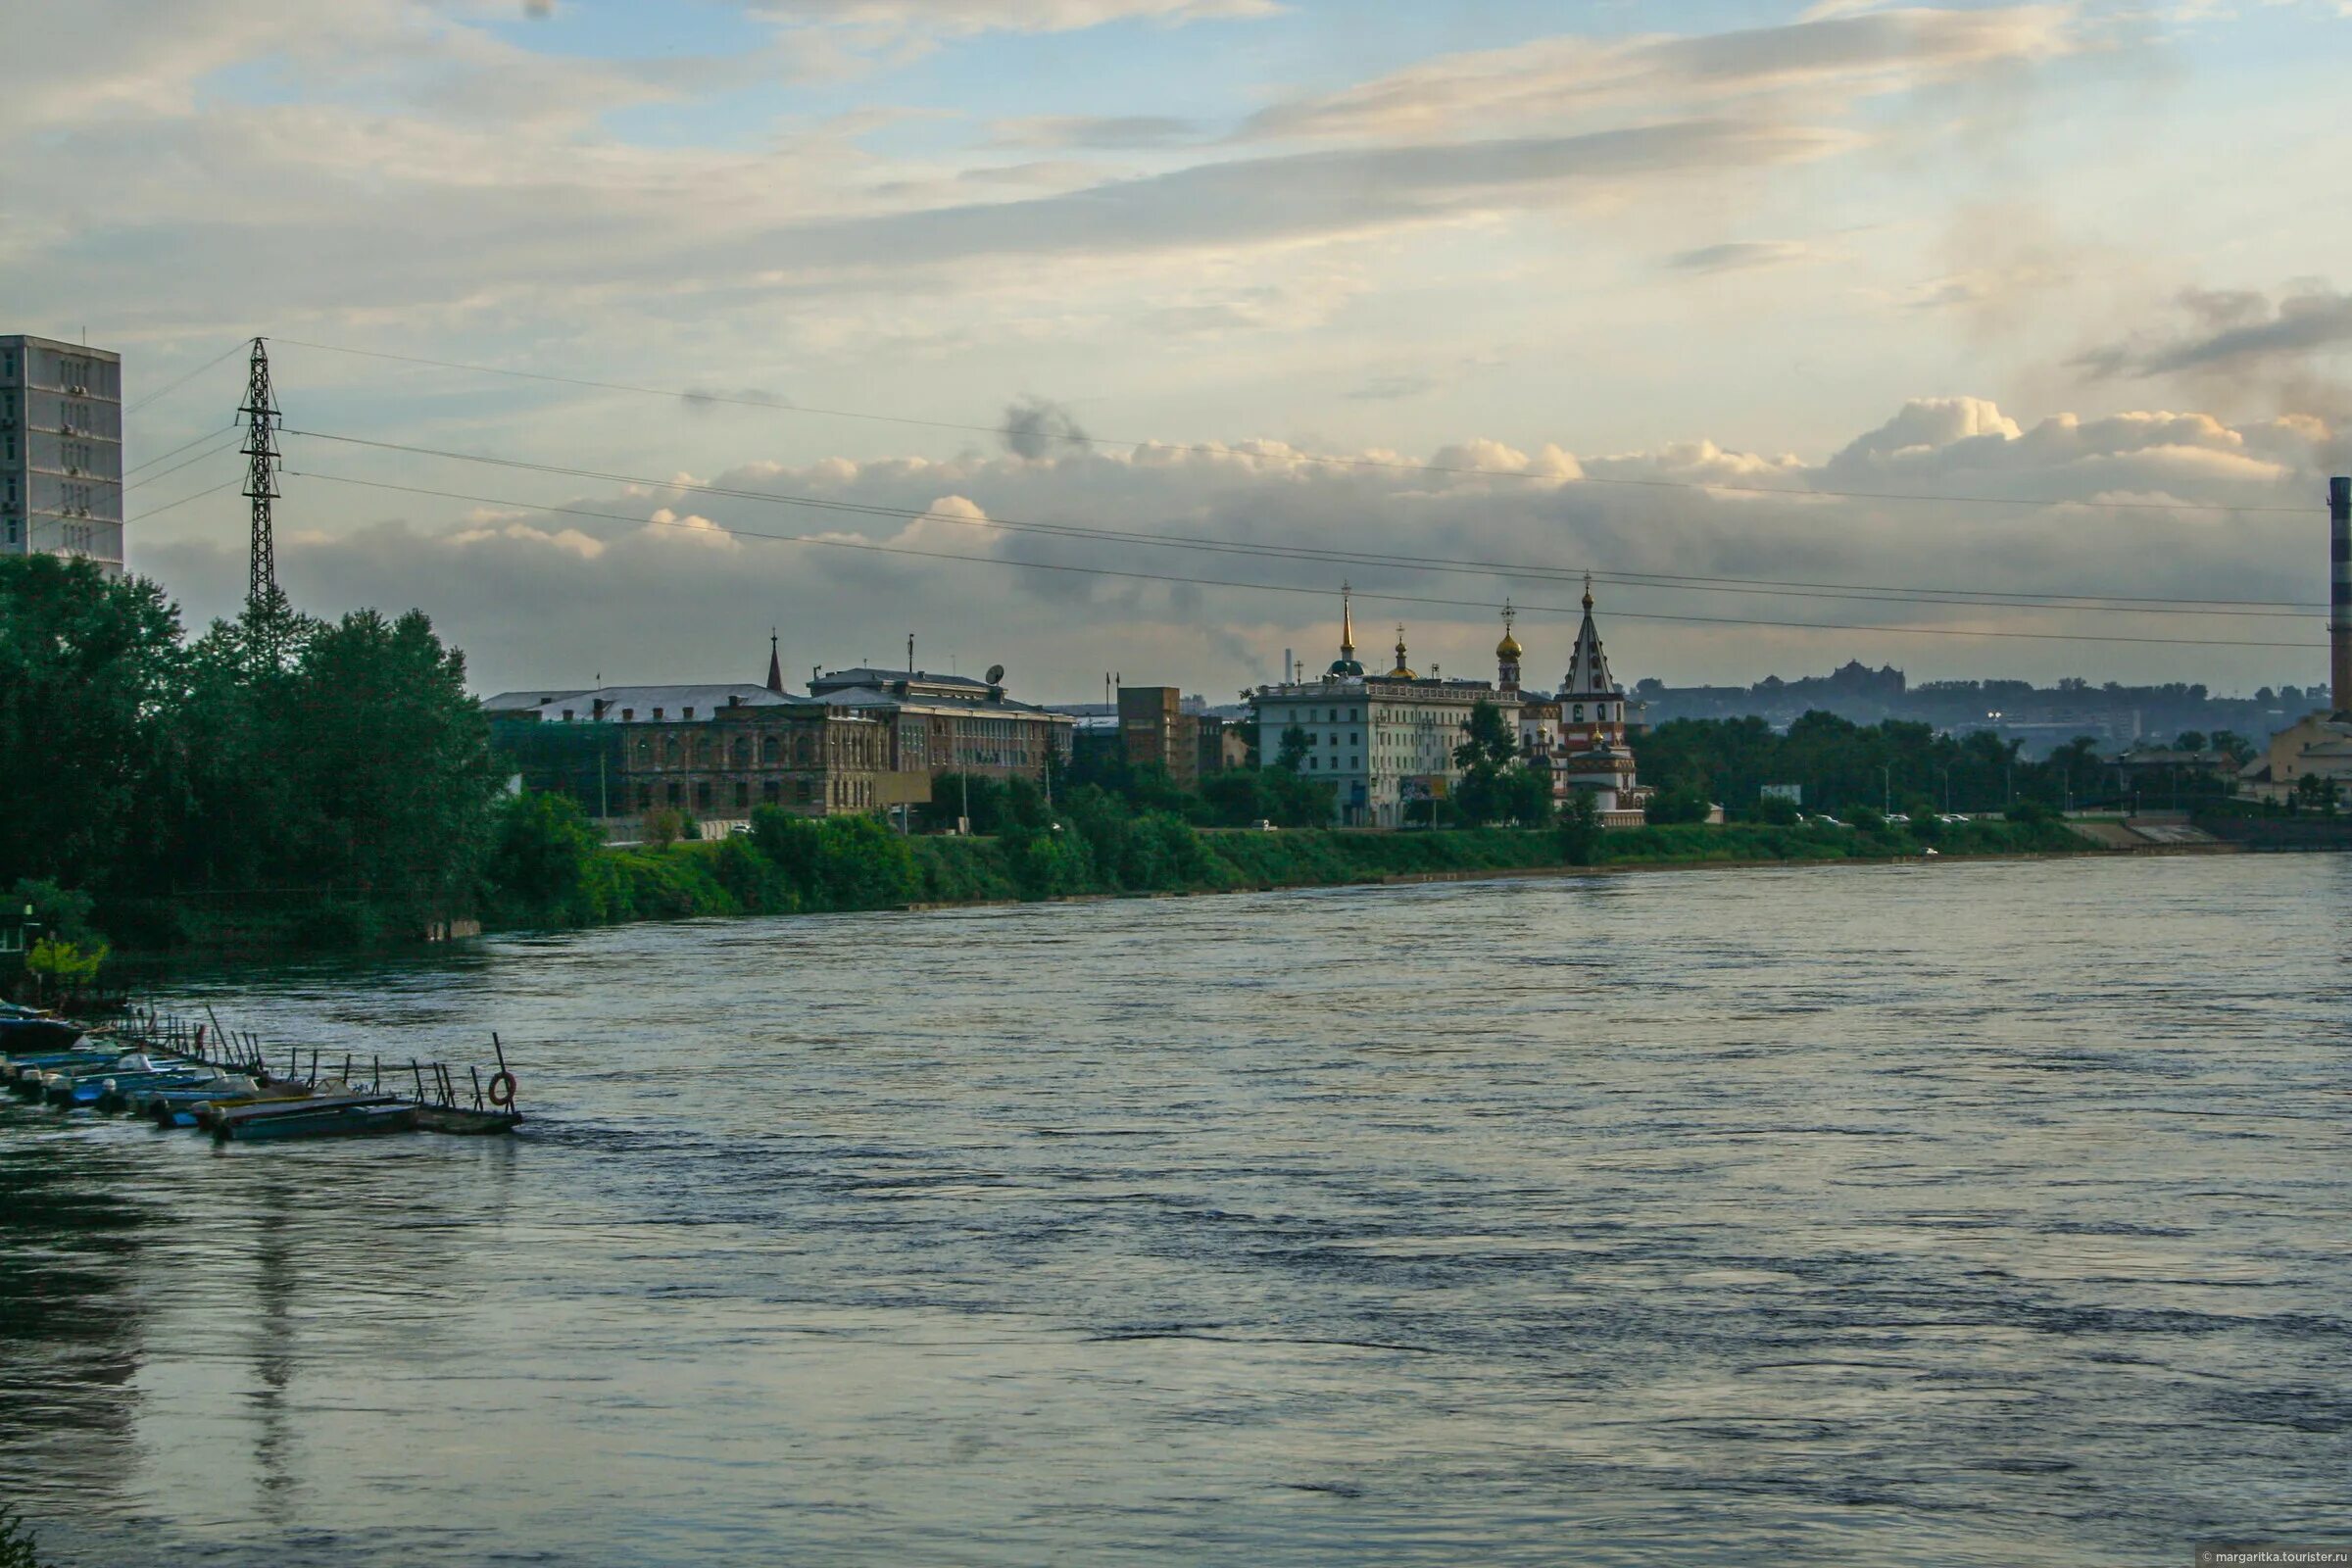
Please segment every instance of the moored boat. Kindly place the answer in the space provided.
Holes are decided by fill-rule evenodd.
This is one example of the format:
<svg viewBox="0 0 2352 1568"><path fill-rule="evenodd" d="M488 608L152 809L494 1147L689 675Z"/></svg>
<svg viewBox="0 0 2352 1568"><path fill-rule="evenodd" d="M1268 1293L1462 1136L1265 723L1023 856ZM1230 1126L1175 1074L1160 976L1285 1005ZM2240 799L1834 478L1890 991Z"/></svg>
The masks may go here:
<svg viewBox="0 0 2352 1568"><path fill-rule="evenodd" d="M70 1046L84 1035L80 1026L54 1016L26 1009L13 1007L0 1014L0 1051L12 1054L61 1049Z"/></svg>
<svg viewBox="0 0 2352 1568"><path fill-rule="evenodd" d="M34 1054L13 1057L0 1067L0 1077L19 1093L29 1096L38 1095L43 1074L59 1071L80 1071L110 1065L120 1060L122 1054L114 1051L81 1051Z"/></svg>
<svg viewBox="0 0 2352 1568"><path fill-rule="evenodd" d="M136 1109L147 1094L173 1092L220 1092L222 1076L213 1068L163 1067L150 1074L110 1076L98 1081L87 1102L103 1112L116 1113ZM82 1103L81 1086L77 1086L75 1103Z"/></svg>
<svg viewBox="0 0 2352 1568"><path fill-rule="evenodd" d="M212 1132L217 1142L285 1141L316 1138L357 1136L413 1130L416 1125L417 1106L386 1096L355 1096L272 1105L247 1106L223 1113L216 1119Z"/></svg>

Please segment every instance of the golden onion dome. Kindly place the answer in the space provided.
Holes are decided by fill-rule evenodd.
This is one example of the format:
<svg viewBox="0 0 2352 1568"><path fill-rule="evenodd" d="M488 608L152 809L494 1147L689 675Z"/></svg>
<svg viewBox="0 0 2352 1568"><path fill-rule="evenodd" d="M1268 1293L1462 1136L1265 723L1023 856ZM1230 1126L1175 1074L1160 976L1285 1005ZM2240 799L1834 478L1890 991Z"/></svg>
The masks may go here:
<svg viewBox="0 0 2352 1568"><path fill-rule="evenodd" d="M1512 632L1507 631L1496 647L1496 656L1498 660L1514 662L1520 661L1524 653L1521 645Z"/></svg>

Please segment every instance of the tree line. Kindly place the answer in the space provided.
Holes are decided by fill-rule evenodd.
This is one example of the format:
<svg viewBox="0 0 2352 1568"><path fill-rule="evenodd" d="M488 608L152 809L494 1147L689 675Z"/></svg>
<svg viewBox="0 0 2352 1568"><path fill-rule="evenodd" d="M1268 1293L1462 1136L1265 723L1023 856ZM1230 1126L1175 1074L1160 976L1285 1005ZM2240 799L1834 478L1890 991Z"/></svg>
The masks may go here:
<svg viewBox="0 0 2352 1568"><path fill-rule="evenodd" d="M108 577L87 562L37 554L0 561L0 760L8 773L12 808L0 816L0 878L51 932L75 929L143 949L164 949L250 926L262 944L338 945L403 931L472 906L499 802L499 775L459 651L444 646L420 611L390 617L371 609L325 620L296 613L279 598L190 639L164 589L146 577Z"/></svg>

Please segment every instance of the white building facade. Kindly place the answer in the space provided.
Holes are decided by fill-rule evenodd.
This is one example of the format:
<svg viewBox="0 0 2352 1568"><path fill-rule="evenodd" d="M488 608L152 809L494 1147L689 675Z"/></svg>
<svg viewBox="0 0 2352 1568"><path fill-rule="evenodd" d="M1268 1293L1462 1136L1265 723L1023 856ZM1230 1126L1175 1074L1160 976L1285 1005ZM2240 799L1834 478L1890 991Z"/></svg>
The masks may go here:
<svg viewBox="0 0 2352 1568"><path fill-rule="evenodd" d="M85 557L113 575L123 568L122 366L117 354L28 335L0 335L0 555L42 553Z"/></svg>
<svg viewBox="0 0 2352 1568"><path fill-rule="evenodd" d="M1400 627L1395 668L1384 674L1367 674L1355 656L1350 605L1344 599L1341 656L1320 679L1263 686L1249 695L1258 722L1261 765L1274 766L1287 733L1295 728L1306 736L1307 748L1298 769L1303 776L1334 785L1335 825L1394 828L1425 820L1432 801L1449 796L1463 774L1453 751L1465 739L1471 710L1481 701L1496 706L1507 728L1517 728L1516 701L1488 682L1417 676L1408 665Z"/></svg>

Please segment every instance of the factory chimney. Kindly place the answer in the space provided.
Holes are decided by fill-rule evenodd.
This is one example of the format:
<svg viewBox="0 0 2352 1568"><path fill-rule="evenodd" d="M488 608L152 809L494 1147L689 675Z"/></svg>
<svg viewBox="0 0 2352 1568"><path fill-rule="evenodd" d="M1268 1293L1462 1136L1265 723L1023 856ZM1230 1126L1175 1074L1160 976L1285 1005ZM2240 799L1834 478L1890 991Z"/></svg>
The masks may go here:
<svg viewBox="0 0 2352 1568"><path fill-rule="evenodd" d="M2330 585L2330 662L2332 710L2339 715L2352 711L2352 477L2337 476L2329 479L2331 574Z"/></svg>

